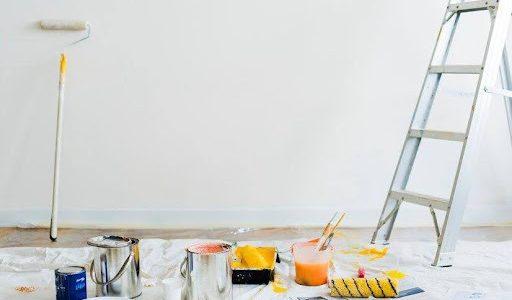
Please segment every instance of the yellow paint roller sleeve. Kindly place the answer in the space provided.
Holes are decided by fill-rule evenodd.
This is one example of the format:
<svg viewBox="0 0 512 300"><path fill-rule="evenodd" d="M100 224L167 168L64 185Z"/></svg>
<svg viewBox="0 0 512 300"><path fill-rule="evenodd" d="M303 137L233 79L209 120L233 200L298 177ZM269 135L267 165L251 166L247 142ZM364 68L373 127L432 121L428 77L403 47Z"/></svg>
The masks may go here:
<svg viewBox="0 0 512 300"><path fill-rule="evenodd" d="M61 54L60 67L60 73L61 77L64 77L67 69L67 58L65 54L63 53Z"/></svg>
<svg viewBox="0 0 512 300"><path fill-rule="evenodd" d="M366 298L372 296L376 298L389 298L396 297L398 293L398 282L396 279L386 278L341 278L332 280L330 285L331 289L331 296L335 297Z"/></svg>

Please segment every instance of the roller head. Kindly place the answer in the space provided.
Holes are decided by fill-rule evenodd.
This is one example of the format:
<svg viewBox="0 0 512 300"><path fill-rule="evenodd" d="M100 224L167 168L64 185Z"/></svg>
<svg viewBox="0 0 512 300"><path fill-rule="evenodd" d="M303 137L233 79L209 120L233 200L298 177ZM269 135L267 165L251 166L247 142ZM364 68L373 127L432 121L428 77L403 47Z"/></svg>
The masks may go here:
<svg viewBox="0 0 512 300"><path fill-rule="evenodd" d="M40 22L40 26L42 30L54 30L77 31L82 31L87 30L87 29L89 25L87 21L79 20L41 20Z"/></svg>

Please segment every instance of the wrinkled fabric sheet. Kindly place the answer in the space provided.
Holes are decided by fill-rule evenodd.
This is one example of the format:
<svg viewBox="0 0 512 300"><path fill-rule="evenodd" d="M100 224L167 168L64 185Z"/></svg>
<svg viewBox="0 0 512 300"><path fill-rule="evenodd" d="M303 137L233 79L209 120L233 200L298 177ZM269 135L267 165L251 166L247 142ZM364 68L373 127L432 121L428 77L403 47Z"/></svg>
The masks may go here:
<svg viewBox="0 0 512 300"><path fill-rule="evenodd" d="M356 254L347 254L347 250L351 251L367 245L344 242L336 242L336 254L334 260L335 269L343 276L355 276L356 265L363 265L371 272L397 269L409 275L400 283L401 289L418 286L427 292L404 299L454 299L463 292L477 292L495 295L491 299L511 299L506 294L512 292L512 262L511 255L512 241L500 242L477 242L459 241L455 265L450 268L438 268L430 266L435 252L434 243L415 242L407 243L397 242L392 244L388 253L384 258L372 261L367 257ZM92 259L92 248L0 248L0 299L55 299L54 276L53 270L61 266L79 265L88 267ZM144 287L142 295L139 299L165 299L163 280L169 278L180 278L179 265L184 257L184 249L188 246L205 240L173 240L147 239L140 241L142 279ZM277 264L276 271L287 291L283 293L275 293L271 285L235 285L234 290L234 299L297 299L293 297L322 296L328 299L335 299L328 296L329 290L326 286L314 287L306 287L298 285L293 281L294 271L291 254L288 250L295 240L281 241L249 242L253 245L277 246L282 263ZM94 297L94 285L88 276L88 297ZM15 289L21 286L36 288L33 292L20 292Z"/></svg>

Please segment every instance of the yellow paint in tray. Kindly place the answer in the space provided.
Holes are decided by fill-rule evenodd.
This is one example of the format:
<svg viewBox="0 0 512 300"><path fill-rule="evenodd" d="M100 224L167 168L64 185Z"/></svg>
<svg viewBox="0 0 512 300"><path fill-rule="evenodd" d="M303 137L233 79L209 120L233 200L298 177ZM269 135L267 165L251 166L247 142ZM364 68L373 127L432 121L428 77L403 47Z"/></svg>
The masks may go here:
<svg viewBox="0 0 512 300"><path fill-rule="evenodd" d="M232 268L235 269L273 269L275 262L275 258L276 252L275 247L256 247L248 245L244 246L240 246L235 249L235 254L236 258L232 262Z"/></svg>

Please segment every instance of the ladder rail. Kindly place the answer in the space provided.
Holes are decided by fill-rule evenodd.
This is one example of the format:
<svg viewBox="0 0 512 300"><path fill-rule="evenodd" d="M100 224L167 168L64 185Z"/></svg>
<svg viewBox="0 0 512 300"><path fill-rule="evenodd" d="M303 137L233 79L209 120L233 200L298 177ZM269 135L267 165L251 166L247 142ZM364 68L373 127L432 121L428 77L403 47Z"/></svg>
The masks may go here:
<svg viewBox="0 0 512 300"><path fill-rule="evenodd" d="M491 15L491 23L487 43L482 62L483 72L479 77L466 130L467 139L463 143L458 165L453 182L448 209L445 216L444 223L439 241L437 250L433 265L436 266L451 266L453 262L456 243L465 208L468 200L469 191L471 184L471 172L476 161L480 150L479 144L483 133L481 129L484 125L488 114L491 94L490 96L484 89L485 86L494 86L499 69L500 63L508 32L508 26L512 12L512 1L500 1L499 9L493 9L489 10Z"/></svg>
<svg viewBox="0 0 512 300"><path fill-rule="evenodd" d="M512 90L512 77L510 73L510 67L508 51L506 45L503 50L502 59L502 63L500 67L500 77L503 89L510 91ZM508 123L510 138L511 144L512 146L512 97L504 97L506 111Z"/></svg>
<svg viewBox="0 0 512 300"><path fill-rule="evenodd" d="M448 9L451 0L448 0L448 4L439 29L434 47L429 63L418 100L407 132L397 166L395 170L383 209L372 238L372 243L384 243L389 240L391 233L399 208L401 202L390 197L390 194L393 189L405 190L421 139L414 138L410 138L409 133L412 128L421 129L425 128L440 80L441 74L429 72L433 63L444 65L447 59L449 50L454 37L456 27L460 18L460 14L456 14L453 21L449 22L444 21L452 14ZM438 57L438 49L442 52ZM386 218L387 222L382 223Z"/></svg>

